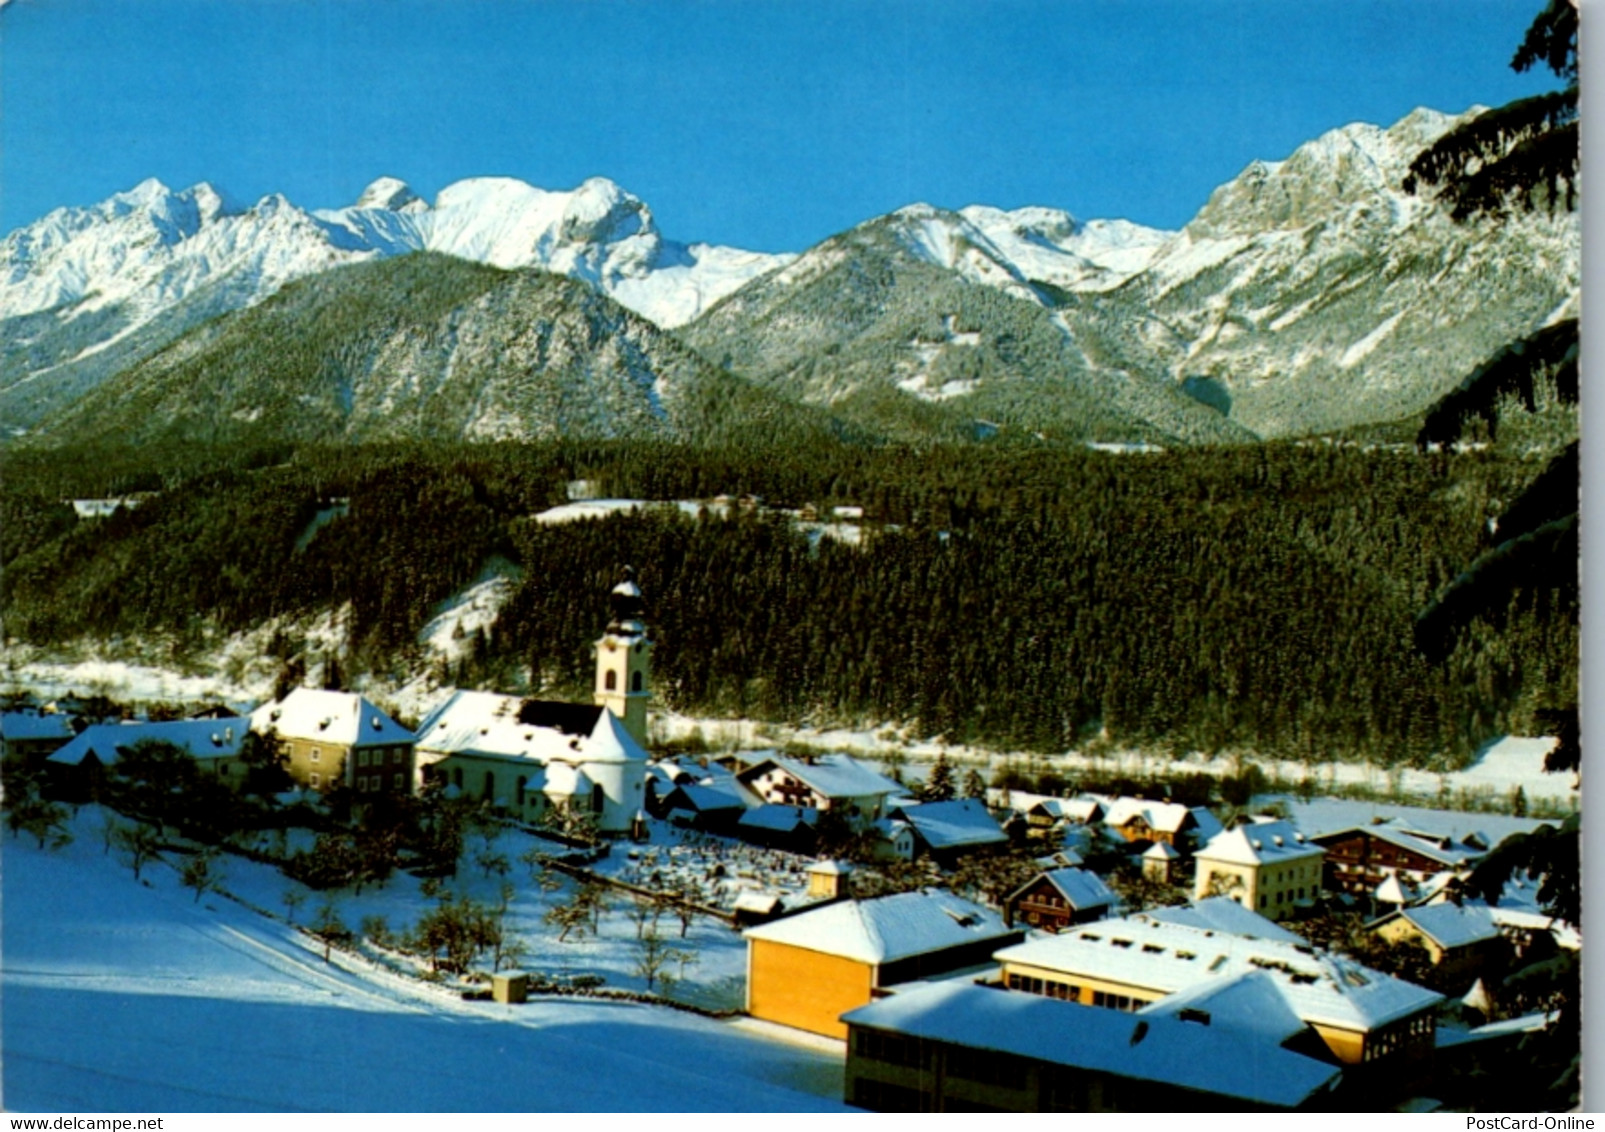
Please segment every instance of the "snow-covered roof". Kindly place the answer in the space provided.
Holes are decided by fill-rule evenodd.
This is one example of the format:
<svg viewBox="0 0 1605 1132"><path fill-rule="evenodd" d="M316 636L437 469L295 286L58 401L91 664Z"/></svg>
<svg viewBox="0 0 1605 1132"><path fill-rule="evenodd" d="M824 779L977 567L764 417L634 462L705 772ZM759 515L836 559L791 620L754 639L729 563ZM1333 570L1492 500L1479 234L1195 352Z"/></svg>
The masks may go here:
<svg viewBox="0 0 1605 1132"><path fill-rule="evenodd" d="M1219 833L1208 841L1196 854L1198 858L1232 864L1251 865L1277 864L1294 860L1322 856L1325 851L1310 842L1287 821L1276 820L1254 823Z"/></svg>
<svg viewBox="0 0 1605 1132"><path fill-rule="evenodd" d="M1025 812L1029 814L1038 814L1057 820L1084 822L1093 820L1101 811L1102 804L1098 799L1084 797L1072 798L1042 797L1028 806Z"/></svg>
<svg viewBox="0 0 1605 1132"><path fill-rule="evenodd" d="M872 964L880 964L972 943L1019 937L1019 933L1004 925L998 913L943 891L923 890L870 899L835 902L744 932L746 938L780 943Z"/></svg>
<svg viewBox="0 0 1605 1132"><path fill-rule="evenodd" d="M1294 1108L1337 1080L1340 1068L1288 1050L1256 1033L1208 1025L1167 1014L1138 1015L964 983L938 983L889 996L842 1015L845 1022L915 1037L1196 1090L1266 1105Z"/></svg>
<svg viewBox="0 0 1605 1132"><path fill-rule="evenodd" d="M1357 833L1362 833L1396 846L1419 854L1447 868L1455 868L1474 862L1486 854L1486 850L1457 844L1445 848L1441 841L1453 838L1409 832L1390 823L1377 823L1369 825L1352 827L1321 834L1320 841L1326 843ZM1474 830L1467 836L1481 837Z"/></svg>
<svg viewBox="0 0 1605 1132"><path fill-rule="evenodd" d="M1400 879L1396 873L1392 873L1379 884L1372 895L1378 902L1404 906L1415 899L1414 895Z"/></svg>
<svg viewBox="0 0 1605 1132"><path fill-rule="evenodd" d="M1008 900L1012 900L1045 878L1063 896L1070 907L1079 910L1095 907L1110 907L1116 902L1116 896L1096 874L1077 867L1065 867L1046 871L1019 888L1009 895Z"/></svg>
<svg viewBox="0 0 1605 1132"><path fill-rule="evenodd" d="M1259 969L1271 974L1291 1009L1302 1019L1363 1032L1430 1007L1441 997L1423 988L1370 969L1344 957L1318 951L1307 945L1247 937L1147 919L1130 918L1096 923L1000 950L997 960L1104 979L1168 995L1210 979Z"/></svg>
<svg viewBox="0 0 1605 1132"><path fill-rule="evenodd" d="M783 898L773 894L748 891L739 894L733 904L734 910L764 915L768 915L784 908Z"/></svg>
<svg viewBox="0 0 1605 1132"><path fill-rule="evenodd" d="M769 765L781 768L825 798L848 798L872 796L886 796L898 793L905 789L902 785L874 771L849 755L839 753L823 755L807 760L771 753L739 775L742 781L749 782L763 774Z"/></svg>
<svg viewBox="0 0 1605 1132"><path fill-rule="evenodd" d="M1140 817L1151 829L1173 835L1182 831L1191 817L1201 840L1207 840L1221 830L1220 822L1208 809L1201 807L1188 807L1182 804L1123 796L1119 797L1090 796L1087 801L1100 801L1105 807L1103 824L1113 827L1122 827Z"/></svg>
<svg viewBox="0 0 1605 1132"><path fill-rule="evenodd" d="M250 717L252 729L260 733L275 732L281 738L324 740L337 745L352 747L412 743L414 735L360 694L319 689L296 688L281 701L269 702L256 709Z"/></svg>
<svg viewBox="0 0 1605 1132"><path fill-rule="evenodd" d="M1169 842L1156 841L1140 856L1145 859L1168 861L1181 858L1181 854Z"/></svg>
<svg viewBox="0 0 1605 1132"><path fill-rule="evenodd" d="M814 808L789 806L778 804L765 804L747 810L738 821L739 827L789 833L805 826L811 828L817 823L818 811Z"/></svg>
<svg viewBox="0 0 1605 1132"><path fill-rule="evenodd" d="M490 692L459 690L430 713L420 725L417 738L418 750L429 754L492 757L531 761L542 765L555 762L646 762L648 755L607 709L599 706L532 700Z"/></svg>
<svg viewBox="0 0 1605 1132"><path fill-rule="evenodd" d="M894 811L894 815L909 823L931 849L938 850L961 847L1006 843L1007 837L981 801L970 797L937 802L914 803L900 806Z"/></svg>
<svg viewBox="0 0 1605 1132"><path fill-rule="evenodd" d="M1141 1016L1178 1015L1183 1011L1199 1012L1208 1017L1208 1024L1259 1035L1269 1043L1280 1044L1308 1029L1307 1023L1292 1010L1272 977L1264 970L1252 970L1213 979L1185 989L1149 1005L1138 1012Z"/></svg>
<svg viewBox="0 0 1605 1132"><path fill-rule="evenodd" d="M60 739L72 738L71 717L65 714L26 711L22 712L6 712L0 715L0 737L10 741Z"/></svg>
<svg viewBox="0 0 1605 1132"><path fill-rule="evenodd" d="M1358 827L1375 829L1377 817L1396 830L1451 839L1455 843L1464 844L1467 838L1475 837L1491 847L1513 833L1530 832L1543 825L1558 823L1491 813L1451 811L1342 799L1317 798L1307 802L1286 799L1292 820L1312 837Z"/></svg>
<svg viewBox="0 0 1605 1132"><path fill-rule="evenodd" d="M1066 848L1047 855L1034 858L1034 863L1047 869L1069 867L1078 867L1084 864L1084 860L1078 852L1070 848Z"/></svg>
<svg viewBox="0 0 1605 1132"><path fill-rule="evenodd" d="M1498 928L1486 907L1466 907L1447 902L1402 909L1383 918L1378 924L1397 918L1403 918L1440 946L1446 948L1468 946L1498 937Z"/></svg>
<svg viewBox="0 0 1605 1132"><path fill-rule="evenodd" d="M250 729L250 720L244 716L234 718L103 724L92 725L51 755L48 762L59 765L79 765L92 753L102 765L116 764L120 754L142 741L156 741L174 744L198 760L237 757L241 752L245 737Z"/></svg>
<svg viewBox="0 0 1605 1132"><path fill-rule="evenodd" d="M667 804L674 808L683 809L698 813L704 813L721 810L747 809L747 804L743 799L731 792L714 787L700 785L693 783L683 783L674 787L666 797Z"/></svg>
<svg viewBox="0 0 1605 1132"><path fill-rule="evenodd" d="M1131 919L1171 924L1206 931L1224 932L1250 939L1263 939L1298 945L1305 942L1301 937L1226 896L1215 896L1184 905L1152 909L1133 915Z"/></svg>

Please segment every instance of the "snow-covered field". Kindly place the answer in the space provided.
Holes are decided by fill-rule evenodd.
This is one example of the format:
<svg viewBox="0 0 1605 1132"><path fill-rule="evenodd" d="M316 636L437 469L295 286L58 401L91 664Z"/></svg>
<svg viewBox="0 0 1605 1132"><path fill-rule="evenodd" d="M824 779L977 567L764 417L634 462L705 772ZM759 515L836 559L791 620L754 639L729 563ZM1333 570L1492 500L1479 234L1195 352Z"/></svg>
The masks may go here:
<svg viewBox="0 0 1605 1132"><path fill-rule="evenodd" d="M114 855L103 855L92 806L75 821L76 840L60 852L39 851L30 840L6 840L0 850L0 888L4 904L0 1029L5 1108L15 1111L215 1111L836 1110L841 1108L841 1053L668 1008L584 999L538 999L522 1007L470 1001L336 953L333 965L298 931L210 893L197 904L170 867L148 866L142 885ZM629 982L621 970L634 928L604 917L602 939L573 946L570 964ZM714 981L738 969L739 936L706 921L691 930ZM418 905L400 879L338 904L345 919ZM271 870L229 859L226 885L263 904L283 882ZM542 944L532 966L563 961Z"/></svg>

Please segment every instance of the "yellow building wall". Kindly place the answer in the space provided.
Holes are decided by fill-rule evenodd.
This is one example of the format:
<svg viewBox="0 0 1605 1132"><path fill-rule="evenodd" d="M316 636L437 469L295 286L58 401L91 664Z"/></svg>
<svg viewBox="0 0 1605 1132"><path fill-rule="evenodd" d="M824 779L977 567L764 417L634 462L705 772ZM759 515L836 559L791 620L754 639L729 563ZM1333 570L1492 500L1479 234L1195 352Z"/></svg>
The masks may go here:
<svg viewBox="0 0 1605 1132"><path fill-rule="evenodd" d="M343 745L300 739L281 739L283 747L288 757L288 772L294 781L302 785L311 785L311 775L315 773L320 776L315 788L325 792L345 782L345 761L350 751ZM314 751L318 758L313 761Z"/></svg>
<svg viewBox="0 0 1605 1132"><path fill-rule="evenodd" d="M1441 964L1444 957L1444 949L1401 916L1377 929L1375 934L1392 943L1410 941L1420 944L1428 953L1433 964Z"/></svg>
<svg viewBox="0 0 1605 1132"><path fill-rule="evenodd" d="M874 972L871 964L815 952L774 941L749 939L748 1011L754 1017L835 1038L846 1038L848 1028L838 1020L841 1014L871 1002Z"/></svg>
<svg viewBox="0 0 1605 1132"><path fill-rule="evenodd" d="M1357 1064L1362 1063L1366 1034L1312 1023L1312 1027L1323 1040L1336 1058L1344 1064Z"/></svg>

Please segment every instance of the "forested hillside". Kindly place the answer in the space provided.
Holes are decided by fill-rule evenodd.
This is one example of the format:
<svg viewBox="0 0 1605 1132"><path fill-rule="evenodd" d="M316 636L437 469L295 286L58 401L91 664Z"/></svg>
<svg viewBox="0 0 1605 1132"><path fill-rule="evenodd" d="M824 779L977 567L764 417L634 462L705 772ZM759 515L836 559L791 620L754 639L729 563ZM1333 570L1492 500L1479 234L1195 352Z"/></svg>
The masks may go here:
<svg viewBox="0 0 1605 1132"><path fill-rule="evenodd" d="M587 695L591 644L606 619L605 595L624 563L635 565L649 602L660 704L683 711L816 721L911 722L922 732L1034 750L1058 750L1105 734L1114 741L1433 764L1460 757L1494 730L1525 725L1548 688L1576 686L1576 615L1518 593L1499 633L1482 629L1442 667L1426 664L1411 643L1412 618L1476 551L1479 527L1534 473L1533 458L1498 449L1451 456L1355 447L1273 445L1122 457L1081 450L955 447L878 449L819 442L809 447L700 449L642 442L344 449L9 452L3 470L0 599L8 639L37 645L130 636L167 642L176 658L196 653L212 632L241 632L280 614L304 620L350 603L342 670L398 679L427 662L417 634L441 602L472 581L493 554L518 563L524 579L494 625L445 679L513 690L533 680L556 694ZM586 479L607 495L667 499L757 492L772 508L851 503L865 507L863 546L809 541L781 514L623 515L600 521L541 527L529 517L562 500L569 479ZM142 490L158 494L103 521L79 521L62 500ZM288 671L311 661L293 630L273 642ZM309 535L314 518L339 498L350 508Z"/></svg>

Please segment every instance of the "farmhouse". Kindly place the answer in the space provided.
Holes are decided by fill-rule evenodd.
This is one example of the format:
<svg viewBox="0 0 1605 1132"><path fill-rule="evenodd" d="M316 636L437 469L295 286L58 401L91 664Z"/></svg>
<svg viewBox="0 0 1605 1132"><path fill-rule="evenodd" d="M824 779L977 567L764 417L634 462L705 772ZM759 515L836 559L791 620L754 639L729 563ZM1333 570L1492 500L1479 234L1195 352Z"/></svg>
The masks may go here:
<svg viewBox="0 0 1605 1132"><path fill-rule="evenodd" d="M868 824L882 817L887 800L904 792L901 785L845 754L786 756L776 752L761 758L738 773L738 780L767 803L812 809L821 812L838 811L856 825Z"/></svg>
<svg viewBox="0 0 1605 1132"><path fill-rule="evenodd" d="M1323 849L1306 841L1305 836L1285 821L1259 821L1216 835L1196 855L1195 900L1224 894L1240 901L1246 907L1273 918L1285 916L1296 907L1314 902L1320 891Z"/></svg>
<svg viewBox="0 0 1605 1132"><path fill-rule="evenodd" d="M995 912L941 891L914 891L866 900L843 900L788 916L744 933L748 946L747 1009L754 1017L832 1037L847 1036L840 1015L866 1003L885 988L987 962L997 947L1020 941L1023 933L1006 928Z"/></svg>
<svg viewBox="0 0 1605 1132"><path fill-rule="evenodd" d="M1370 924L1370 931L1391 942L1412 941L1423 947L1445 980L1464 980L1461 986L1468 985L1496 958L1505 944L1499 929L1487 907L1467 907L1447 902L1399 909Z"/></svg>
<svg viewBox="0 0 1605 1132"><path fill-rule="evenodd" d="M51 754L58 750L74 737L71 717L65 714L30 710L10 711L0 714L0 758L20 761L32 768L39 768Z"/></svg>
<svg viewBox="0 0 1605 1132"><path fill-rule="evenodd" d="M1453 838L1408 831L1387 821L1315 835L1309 841L1325 850L1324 883L1330 891L1361 895L1372 893L1389 877L1405 883L1420 883L1439 873L1464 871L1486 855L1488 846L1478 838L1474 844L1458 843Z"/></svg>
<svg viewBox="0 0 1605 1132"><path fill-rule="evenodd" d="M157 742L173 745L193 757L202 770L236 789L244 786L247 769L241 759L251 722L245 717L218 719L99 724L90 726L47 758L45 766L55 790L65 799L86 800L98 798L106 769L115 765L123 755L140 742Z"/></svg>
<svg viewBox="0 0 1605 1132"><path fill-rule="evenodd" d="M256 709L250 717L250 729L278 745L288 760L287 771L298 784L323 792L344 786L360 795L412 793L414 786L414 735L363 696L353 693L298 687L280 701L269 702Z"/></svg>
<svg viewBox="0 0 1605 1132"><path fill-rule="evenodd" d="M1104 807L1102 826L1127 842L1163 842L1185 852L1217 835L1222 828L1218 819L1207 808L1128 797L1100 799Z"/></svg>

